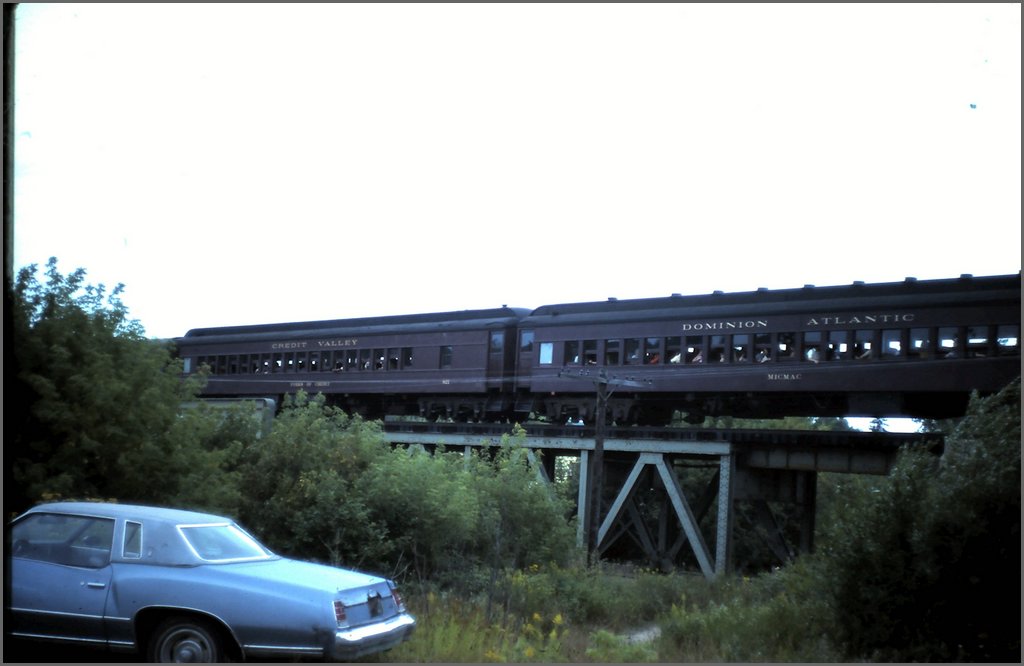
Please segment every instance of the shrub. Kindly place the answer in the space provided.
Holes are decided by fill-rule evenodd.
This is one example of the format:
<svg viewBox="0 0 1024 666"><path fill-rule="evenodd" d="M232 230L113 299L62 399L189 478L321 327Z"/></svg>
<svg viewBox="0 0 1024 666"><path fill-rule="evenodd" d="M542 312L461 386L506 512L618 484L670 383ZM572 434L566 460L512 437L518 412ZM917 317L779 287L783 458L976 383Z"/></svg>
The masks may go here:
<svg viewBox="0 0 1024 666"><path fill-rule="evenodd" d="M889 479L861 503L851 505L826 554L832 580L838 637L849 656L901 661L1020 661L1020 617L1006 609L1020 607L1020 388L1019 379L998 394L984 399L973 397L965 417L947 439L946 451L939 462L926 454L910 451L903 453Z"/></svg>

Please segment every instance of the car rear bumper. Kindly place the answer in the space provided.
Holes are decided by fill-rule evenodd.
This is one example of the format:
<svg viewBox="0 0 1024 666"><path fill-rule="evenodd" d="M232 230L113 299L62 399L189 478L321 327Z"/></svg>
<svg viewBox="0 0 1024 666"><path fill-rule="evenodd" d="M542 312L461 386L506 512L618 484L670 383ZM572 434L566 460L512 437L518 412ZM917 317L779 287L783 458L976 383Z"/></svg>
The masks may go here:
<svg viewBox="0 0 1024 666"><path fill-rule="evenodd" d="M407 613L403 613L381 622L338 631L336 633L331 655L334 659L346 660L392 648L408 638L412 633L415 627L415 618Z"/></svg>

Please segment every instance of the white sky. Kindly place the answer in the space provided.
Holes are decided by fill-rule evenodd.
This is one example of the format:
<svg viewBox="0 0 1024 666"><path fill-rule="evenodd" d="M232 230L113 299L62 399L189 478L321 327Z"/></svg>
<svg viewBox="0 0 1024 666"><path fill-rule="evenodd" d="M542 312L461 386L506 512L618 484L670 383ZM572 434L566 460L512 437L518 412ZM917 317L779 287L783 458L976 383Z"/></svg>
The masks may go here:
<svg viewBox="0 0 1024 666"><path fill-rule="evenodd" d="M1010 3L874 5L504 4L22 4L16 12L15 269L56 256L63 274L82 266L90 283L126 284L124 301L151 337L176 337L195 327L483 308L768 288L1017 273L1021 265L1021 5Z"/></svg>

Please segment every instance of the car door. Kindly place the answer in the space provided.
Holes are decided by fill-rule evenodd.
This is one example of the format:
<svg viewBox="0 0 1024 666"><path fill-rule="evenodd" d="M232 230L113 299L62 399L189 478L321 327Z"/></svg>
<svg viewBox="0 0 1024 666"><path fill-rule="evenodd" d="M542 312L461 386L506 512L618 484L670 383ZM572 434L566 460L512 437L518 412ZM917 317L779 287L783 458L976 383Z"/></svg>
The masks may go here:
<svg viewBox="0 0 1024 666"><path fill-rule="evenodd" d="M105 642L104 611L112 577L110 558L114 521L108 518L39 513L29 515L14 525L11 532L10 589L10 606L13 634L86 642Z"/></svg>

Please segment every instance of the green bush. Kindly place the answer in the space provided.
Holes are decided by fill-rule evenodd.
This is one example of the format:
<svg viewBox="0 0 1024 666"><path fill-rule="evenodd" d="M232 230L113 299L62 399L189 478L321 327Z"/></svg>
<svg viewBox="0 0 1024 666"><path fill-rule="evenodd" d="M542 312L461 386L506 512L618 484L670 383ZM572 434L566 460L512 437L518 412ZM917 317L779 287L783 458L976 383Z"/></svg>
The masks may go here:
<svg viewBox="0 0 1024 666"><path fill-rule="evenodd" d="M850 504L824 554L829 567L838 639L850 657L901 661L1020 661L1020 617L1006 609L1020 608L1020 388L1019 379L998 394L971 402L966 416L947 439L946 451L938 462L928 454L911 451L903 453L889 478L859 502Z"/></svg>

